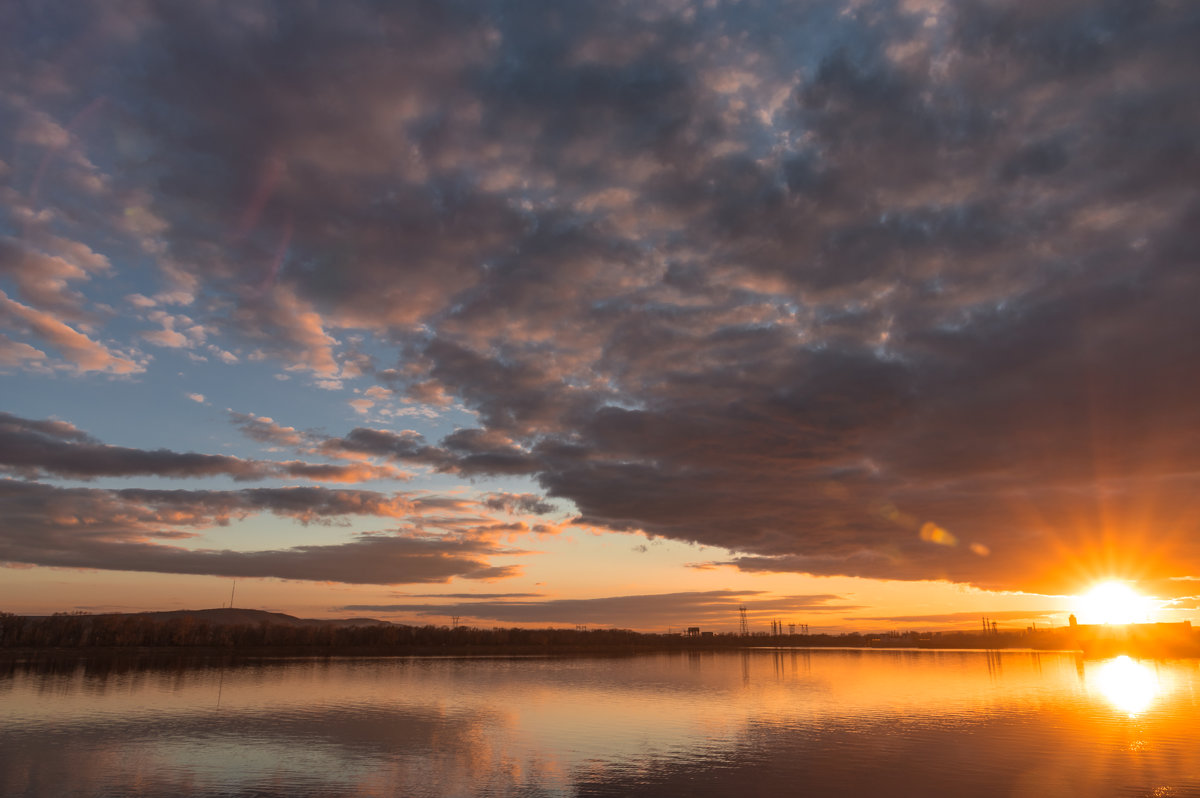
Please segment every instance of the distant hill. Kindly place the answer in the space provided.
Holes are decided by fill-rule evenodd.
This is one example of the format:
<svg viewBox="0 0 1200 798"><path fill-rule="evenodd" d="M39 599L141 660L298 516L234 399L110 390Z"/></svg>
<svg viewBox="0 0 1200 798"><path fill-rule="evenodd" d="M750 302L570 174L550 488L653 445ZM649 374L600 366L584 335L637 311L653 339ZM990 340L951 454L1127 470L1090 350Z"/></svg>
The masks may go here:
<svg viewBox="0 0 1200 798"><path fill-rule="evenodd" d="M340 628L368 626L393 626L390 622L367 618L333 619L304 619L281 613L250 609L234 608L216 608L214 609L185 610L133 613L125 614L134 617L145 618L157 621L167 621L189 617L199 621L203 621L213 626L254 626L267 625L293 627L303 627L326 626Z"/></svg>

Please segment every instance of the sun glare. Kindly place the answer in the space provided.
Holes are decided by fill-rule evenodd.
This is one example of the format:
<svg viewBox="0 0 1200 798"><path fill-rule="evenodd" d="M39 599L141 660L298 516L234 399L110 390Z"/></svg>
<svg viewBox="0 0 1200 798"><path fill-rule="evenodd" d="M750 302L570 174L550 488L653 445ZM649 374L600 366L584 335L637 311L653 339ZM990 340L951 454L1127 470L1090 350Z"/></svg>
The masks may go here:
<svg viewBox="0 0 1200 798"><path fill-rule="evenodd" d="M1094 587L1087 593L1077 598L1077 615L1080 623L1089 624L1126 624L1146 622L1152 619L1157 608L1153 600L1140 594L1132 588L1122 582L1105 582Z"/></svg>
<svg viewBox="0 0 1200 798"><path fill-rule="evenodd" d="M1161 690L1156 673L1144 665L1134 661L1127 656L1121 656L1103 664L1095 677L1095 683L1103 695L1114 707L1131 715L1139 714L1149 708Z"/></svg>

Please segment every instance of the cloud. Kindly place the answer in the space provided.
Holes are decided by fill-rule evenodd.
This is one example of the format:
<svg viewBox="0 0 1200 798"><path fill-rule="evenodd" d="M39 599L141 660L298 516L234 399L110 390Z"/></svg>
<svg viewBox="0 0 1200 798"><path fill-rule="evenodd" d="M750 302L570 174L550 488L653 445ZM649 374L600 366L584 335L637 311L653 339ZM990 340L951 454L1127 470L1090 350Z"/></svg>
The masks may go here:
<svg viewBox="0 0 1200 798"><path fill-rule="evenodd" d="M239 481L286 477L296 477L318 481L357 482L366 480L403 478L403 474L390 467L364 464L341 465L288 461L268 461L163 449L146 450L102 444L66 422L36 421L0 412L0 468L22 475L50 475L80 479L145 475L173 478L203 477L221 475L230 476Z"/></svg>
<svg viewBox="0 0 1200 798"><path fill-rule="evenodd" d="M405 593L400 595L413 598L433 598L452 599L483 600L523 598L535 598L545 595L540 593L445 593L435 594Z"/></svg>
<svg viewBox="0 0 1200 798"><path fill-rule="evenodd" d="M956 612L936 614L877 616L854 616L853 621L877 621L897 623L937 625L955 625L960 628L967 627L978 630L982 616L997 621L1041 622L1047 625L1060 625L1064 615L1069 613L1065 610L1005 610L1001 611L967 612Z"/></svg>
<svg viewBox="0 0 1200 798"><path fill-rule="evenodd" d="M22 297L35 306L69 319L86 320L89 316L82 310L83 296L67 287L70 281L86 280L94 273L102 273L111 270L108 258L82 243L44 234L40 236L42 247L35 247L7 236L0 237L0 275L11 276Z"/></svg>
<svg viewBox="0 0 1200 798"><path fill-rule="evenodd" d="M228 524L232 520L267 512L304 523L324 523L347 516L366 516L407 520L422 528L466 534L486 539L489 518L469 511L483 509L470 500L415 492L380 493L375 491L302 486L232 490L190 490L62 488L40 483L1 479L8 506L15 516L35 516L31 508L47 511L58 519L41 519L41 523L77 527L89 525L94 518L101 524L131 524L128 529L139 534L159 534L152 525L199 527ZM446 511L461 511L463 515L447 516Z"/></svg>
<svg viewBox="0 0 1200 798"><path fill-rule="evenodd" d="M240 491L164 491L133 489L117 491L69 488L0 479L0 509L7 521L0 531L0 561L44 566L327 581L361 584L444 583L453 578L492 580L515 575L518 566L496 566L487 561L490 556L520 554L520 550L502 547L485 536L466 534L434 534L409 527L395 532L360 535L346 542L254 551L193 549L161 542L192 538L201 529L265 511L307 523L357 515L415 520L438 504L422 497L312 488L255 489Z"/></svg>
<svg viewBox="0 0 1200 798"><path fill-rule="evenodd" d="M66 526L88 525L93 518L102 523L140 522L176 526L226 525L232 519L267 512L309 523L351 515L402 518L428 513L429 507L420 498L403 494L388 494L357 490L333 490L315 487L260 488L233 491L123 489L114 491L85 488L62 488L36 483L26 483L3 480L9 507L37 507L70 519ZM150 534L152 527L131 527L132 530ZM17 509L13 513L20 516L24 511Z"/></svg>
<svg viewBox="0 0 1200 798"><path fill-rule="evenodd" d="M547 623L616 625L641 629L709 623L725 628L737 628L739 607L746 605L752 618L765 624L764 618L792 613L839 612L854 608L839 596L827 594L767 597L760 591L715 590L658 594L616 596L586 599L516 600L512 598L444 604L403 603L347 606L338 609L352 612L399 613L420 616L451 616L516 624Z"/></svg>
<svg viewBox="0 0 1200 798"><path fill-rule="evenodd" d="M440 452L426 445L423 435L413 430L396 431L357 427L341 438L328 438L320 442L319 451L331 454L349 454L381 457L398 460L412 460L435 459L440 458Z"/></svg>
<svg viewBox="0 0 1200 798"><path fill-rule="evenodd" d="M195 323L188 316L180 314L170 314L160 310L152 310L147 315L148 320L161 324L161 329L142 332L141 337L151 343L164 348L193 348L203 344L209 333L203 326Z"/></svg>
<svg viewBox="0 0 1200 798"><path fill-rule="evenodd" d="M47 358L46 353L30 345L23 342L14 341L6 336L0 334L0 366L20 366L31 367L40 366Z"/></svg>
<svg viewBox="0 0 1200 798"><path fill-rule="evenodd" d="M327 379L339 372L333 349L337 341L325 331L323 320L311 304L286 287L279 286L266 295L247 300L234 316L234 320L241 323L253 338L268 338L266 330L277 330L280 340L290 347L287 356L293 369L309 371Z"/></svg>
<svg viewBox="0 0 1200 798"><path fill-rule="evenodd" d="M524 493L520 494L503 492L489 494L482 503L487 507L494 510L502 510L508 513L527 513L541 515L545 515L555 512L557 509L554 504L548 502L542 497L535 494Z"/></svg>
<svg viewBox="0 0 1200 798"><path fill-rule="evenodd" d="M257 441L274 445L293 447L301 445L306 438L293 427L278 425L272 418L264 416L257 416L251 413L241 413L231 410L227 410L231 420L245 436Z"/></svg>
<svg viewBox="0 0 1200 798"><path fill-rule="evenodd" d="M530 474L537 470L536 461L507 435L474 428L458 430L444 437L441 446L429 445L422 434L413 430L391 430L357 427L342 437L326 437L317 444L317 451L334 456L358 455L372 457L382 457L393 461L429 465L440 471L458 473L466 475Z"/></svg>
<svg viewBox="0 0 1200 798"><path fill-rule="evenodd" d="M51 314L13 300L4 292L0 290L0 324L15 330L26 331L44 341L56 350L79 372L89 372L94 371L122 375L144 372L144 367L133 359L117 352L90 338Z"/></svg>
<svg viewBox="0 0 1200 798"><path fill-rule="evenodd" d="M353 483L384 479L407 479L410 475L388 466L378 466L367 464L342 465L334 464L312 463L300 461L284 461L276 463L267 463L265 473L272 473L318 481Z"/></svg>
<svg viewBox="0 0 1200 798"><path fill-rule="evenodd" d="M1093 577L1192 574L1200 561L1200 403L1196 177L1200 175L1197 19L1184 4L952 3L932 13L908 2L871 0L744 7L574 4L570 15L468 6L321 9L267 2L252 20L195 4L145 9L54 69L62 94L47 94L33 58L15 58L4 87L13 140L57 158L39 182L37 203L15 190L2 195L11 230L92 228L98 241L136 242L159 269L163 293L189 306L187 320L230 339L219 352L254 350L325 383L373 378L405 401L473 412L477 426L442 436L363 428L312 443L319 452L415 464L466 477L525 475L594 529L630 530L727 549L717 561L746 570L943 580L1067 593ZM31 339L0 346L6 368L46 368L43 346L82 372L134 374L146 365L66 315L75 295L51 290L24 264L5 271L21 300L0 293L0 324ZM26 466L50 473L255 473L248 460L40 441ZM41 239L8 244L80 293L102 273ZM36 12L13 14L13 39L59 55L75 45ZM86 139L52 109L86 106L100 92L114 97L104 134ZM108 164L101 202L77 200L92 164ZM357 337L393 354L392 369L363 364ZM159 330L160 343L188 338L182 318ZM82 24L108 15L100 3L82 5ZM364 415L385 398L364 393L353 407Z"/></svg>

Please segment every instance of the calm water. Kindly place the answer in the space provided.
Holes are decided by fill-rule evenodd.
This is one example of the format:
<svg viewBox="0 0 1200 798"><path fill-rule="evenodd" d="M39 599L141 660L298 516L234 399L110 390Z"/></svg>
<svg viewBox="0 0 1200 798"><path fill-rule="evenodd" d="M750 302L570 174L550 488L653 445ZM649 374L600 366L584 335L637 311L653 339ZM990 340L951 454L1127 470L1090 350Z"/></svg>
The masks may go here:
<svg viewBox="0 0 1200 798"><path fill-rule="evenodd" d="M0 669L0 794L7 796L352 796L630 796L868 795L873 796L1200 796L1200 662L1080 661L1070 654L761 650L749 652L650 655L623 659L377 659L299 660L235 666L104 667L72 664L51 669L8 665Z"/></svg>

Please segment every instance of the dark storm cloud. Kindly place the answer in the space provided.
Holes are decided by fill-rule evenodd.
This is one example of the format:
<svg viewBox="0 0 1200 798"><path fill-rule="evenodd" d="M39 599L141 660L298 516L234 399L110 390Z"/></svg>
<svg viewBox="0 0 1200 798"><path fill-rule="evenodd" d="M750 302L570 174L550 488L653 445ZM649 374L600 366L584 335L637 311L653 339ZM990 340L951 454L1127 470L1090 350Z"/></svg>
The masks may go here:
<svg viewBox="0 0 1200 798"><path fill-rule="evenodd" d="M467 4L159 6L119 15L87 5L100 41L66 59L67 23L35 8L15 15L14 42L40 42L38 59L13 60L6 111L21 123L20 145L40 153L57 139L36 109L61 120L99 94L110 97L111 161L156 190L121 223L153 215L164 289L195 296L198 313L295 368L327 377L361 370L360 356L337 340L341 330L363 330L398 348L397 363L376 376L410 400L473 409L481 426L431 441L416 433L363 428L317 443L320 451L418 464L466 476L532 474L551 497L575 503L582 523L723 547L736 568L934 580L1066 591L1097 575L1191 576L1200 572L1200 332L1197 224L1200 220L1200 14L1186 2L877 3L573 4L559 8ZM202 455L143 453L36 435L29 466L67 475L85 452L93 470L159 467L225 473L244 466ZM243 429L265 441L282 433L248 420ZM47 297L23 270L22 295Z"/></svg>
<svg viewBox="0 0 1200 798"><path fill-rule="evenodd" d="M729 627L736 625L739 607L746 606L755 619L764 613L841 612L855 607L842 601L840 596L828 594L761 598L761 591L716 590L659 594L617 596L589 599L553 599L538 601L503 600L448 604L415 604L355 605L338 608L345 611L401 613L420 616L457 616L510 623L592 623L643 628L706 622Z"/></svg>
<svg viewBox="0 0 1200 798"><path fill-rule="evenodd" d="M66 422L32 420L0 412L0 468L16 474L33 475L50 475L80 479L92 479L100 477L153 476L185 478L225 475L240 481L293 477L318 481L353 482L402 476L393 470L364 464L342 465L286 461L250 460L231 456L172 451L167 449L145 450L103 444Z"/></svg>
<svg viewBox="0 0 1200 798"><path fill-rule="evenodd" d="M432 534L410 527L398 532L360 535L347 542L255 551L186 548L161 542L193 537L206 527L265 512L309 523L355 516L399 518L425 525L421 516L432 509L423 497L313 488L254 489L241 491L166 491L133 489L116 491L58 487L0 479L0 512L6 520L0 532L0 562L48 566L293 579L368 584L447 582L452 578L497 579L515 575L517 567L490 565L488 556L522 552L499 546L482 534Z"/></svg>

